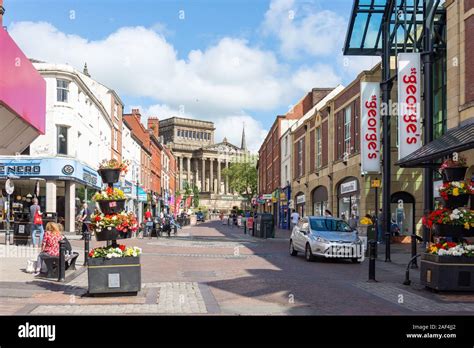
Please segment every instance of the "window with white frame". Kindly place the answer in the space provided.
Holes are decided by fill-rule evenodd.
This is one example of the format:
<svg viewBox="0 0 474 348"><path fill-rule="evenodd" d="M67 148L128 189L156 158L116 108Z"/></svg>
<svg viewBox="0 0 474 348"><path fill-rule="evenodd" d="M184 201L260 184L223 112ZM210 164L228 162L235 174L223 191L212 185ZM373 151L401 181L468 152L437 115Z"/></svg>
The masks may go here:
<svg viewBox="0 0 474 348"><path fill-rule="evenodd" d="M351 139L351 107L349 106L344 109L344 152L348 154L352 153L351 152L351 145L350 147Z"/></svg>
<svg viewBox="0 0 474 348"><path fill-rule="evenodd" d="M57 79L57 101L66 103L68 102L69 86L69 81L61 79Z"/></svg>
<svg viewBox="0 0 474 348"><path fill-rule="evenodd" d="M118 150L118 133L117 129L114 129L114 150Z"/></svg>
<svg viewBox="0 0 474 348"><path fill-rule="evenodd" d="M289 155L288 154L288 134L285 138L285 156Z"/></svg>
<svg viewBox="0 0 474 348"><path fill-rule="evenodd" d="M298 175L297 176L299 177L303 175L303 139L300 139L298 142L298 166L297 170Z"/></svg>
<svg viewBox="0 0 474 348"><path fill-rule="evenodd" d="M320 168L322 165L322 148L321 131L321 127L318 127L316 130L316 168Z"/></svg>

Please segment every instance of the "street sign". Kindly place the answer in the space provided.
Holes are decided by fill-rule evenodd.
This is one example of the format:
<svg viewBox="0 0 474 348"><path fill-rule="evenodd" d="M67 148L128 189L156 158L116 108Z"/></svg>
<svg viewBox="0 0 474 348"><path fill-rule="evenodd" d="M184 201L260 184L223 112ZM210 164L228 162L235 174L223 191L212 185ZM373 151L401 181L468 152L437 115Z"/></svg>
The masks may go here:
<svg viewBox="0 0 474 348"><path fill-rule="evenodd" d="M8 195L11 195L14 191L14 186L13 182L9 179L7 179L5 183L5 189Z"/></svg>
<svg viewBox="0 0 474 348"><path fill-rule="evenodd" d="M371 188L380 188L381 186L381 180L379 179L374 179L372 180L371 181Z"/></svg>

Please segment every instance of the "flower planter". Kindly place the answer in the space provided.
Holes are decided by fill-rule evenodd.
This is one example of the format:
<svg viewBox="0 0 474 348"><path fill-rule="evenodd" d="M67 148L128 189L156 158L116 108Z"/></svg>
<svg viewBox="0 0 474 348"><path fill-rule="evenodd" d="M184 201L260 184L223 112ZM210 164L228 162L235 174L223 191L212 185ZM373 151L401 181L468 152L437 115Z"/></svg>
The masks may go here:
<svg viewBox="0 0 474 348"><path fill-rule="evenodd" d="M472 236L474 232L472 228L470 229L465 229L464 226L460 225L453 225L443 224L445 225L434 224L433 227L433 233L435 236L444 237L451 237L455 238Z"/></svg>
<svg viewBox="0 0 474 348"><path fill-rule="evenodd" d="M119 231L115 228L111 227L113 228L105 228L100 230L98 233L97 229L95 234L97 242L98 241L104 241L111 240L126 239L131 238L132 234L130 231L125 232Z"/></svg>
<svg viewBox="0 0 474 348"><path fill-rule="evenodd" d="M118 182L120 177L121 170L119 169L99 169L98 172L101 177L103 182L108 184L112 184Z"/></svg>
<svg viewBox="0 0 474 348"><path fill-rule="evenodd" d="M125 210L125 204L126 200L124 199L122 200L101 200L97 201L99 205L101 212L105 214L112 214L119 213Z"/></svg>
<svg viewBox="0 0 474 348"><path fill-rule="evenodd" d="M421 255L421 264L420 275L422 285L440 291L474 291L474 257L469 257L463 256L459 257L455 256L442 256L425 253Z"/></svg>
<svg viewBox="0 0 474 348"><path fill-rule="evenodd" d="M103 294L128 293L136 295L141 289L141 271L140 257L126 257L106 259L107 258L88 258L88 290L89 294Z"/></svg>
<svg viewBox="0 0 474 348"><path fill-rule="evenodd" d="M455 181L459 181L464 180L465 174L467 170L467 167L453 167L451 168L446 168L442 170L442 175L445 182Z"/></svg>
<svg viewBox="0 0 474 348"><path fill-rule="evenodd" d="M452 195L448 195L448 199L447 200L443 199L445 207L448 208L453 209L466 206L468 204L469 198L470 195L466 194L461 194L457 196Z"/></svg>

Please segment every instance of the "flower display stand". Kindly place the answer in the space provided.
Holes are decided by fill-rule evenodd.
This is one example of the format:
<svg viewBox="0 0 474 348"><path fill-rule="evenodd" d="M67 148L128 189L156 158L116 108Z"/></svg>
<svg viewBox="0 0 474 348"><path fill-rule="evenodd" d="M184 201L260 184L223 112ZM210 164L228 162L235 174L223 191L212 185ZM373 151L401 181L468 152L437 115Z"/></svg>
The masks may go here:
<svg viewBox="0 0 474 348"><path fill-rule="evenodd" d="M137 295L141 288L141 265L139 256L108 257L89 257L87 266L88 274L88 295ZM107 227L96 230L96 241L108 241L108 245L113 248L118 248L117 240L122 239L127 239L131 237L130 231L126 232L120 231L113 227ZM100 201L99 206L103 214L116 214L122 212L125 201L120 200ZM119 180L120 173L120 169L103 169L98 171L105 183L107 183L109 188L112 188L114 183Z"/></svg>
<svg viewBox="0 0 474 348"><path fill-rule="evenodd" d="M439 255L437 250L435 253L426 252L421 254L421 261L420 276L421 284L428 288L438 291L474 291L474 257L462 255L463 256L451 255ZM462 241L463 238L474 236L474 231L472 227L466 229L463 225L449 224L443 223L441 224L434 224L432 232L434 236L447 238L453 241ZM463 166L442 168L444 183L448 184L454 181L463 181L467 168ZM468 205L469 194L453 195L449 195L445 194L443 198L445 207L452 210Z"/></svg>
<svg viewBox="0 0 474 348"><path fill-rule="evenodd" d="M425 253L421 255L421 284L427 287L439 291L474 291L474 257L442 256Z"/></svg>
<svg viewBox="0 0 474 348"><path fill-rule="evenodd" d="M88 262L88 288L89 294L113 294L120 293L137 294L141 289L141 273L140 256L136 257L126 257L106 259L107 258L90 258Z"/></svg>

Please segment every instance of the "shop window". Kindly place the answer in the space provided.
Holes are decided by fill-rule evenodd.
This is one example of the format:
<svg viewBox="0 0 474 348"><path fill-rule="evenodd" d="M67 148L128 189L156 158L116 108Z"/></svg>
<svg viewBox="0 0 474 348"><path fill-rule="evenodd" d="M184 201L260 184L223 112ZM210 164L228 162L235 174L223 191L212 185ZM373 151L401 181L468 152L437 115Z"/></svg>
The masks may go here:
<svg viewBox="0 0 474 348"><path fill-rule="evenodd" d="M57 126L57 153L63 155L67 155L68 153L67 149L68 147L68 127L64 126Z"/></svg>
<svg viewBox="0 0 474 348"><path fill-rule="evenodd" d="M324 211L327 209L328 205L328 192L325 186L318 186L318 187L314 189L312 194L313 210L313 215L317 216L321 216L324 215Z"/></svg>
<svg viewBox="0 0 474 348"><path fill-rule="evenodd" d="M57 101L66 103L68 102L69 86L70 81L59 79L57 79Z"/></svg>
<svg viewBox="0 0 474 348"><path fill-rule="evenodd" d="M446 109L446 58L443 53L443 56L436 59L434 63L433 76L433 135L434 139L438 138L444 134L447 130Z"/></svg>
<svg viewBox="0 0 474 348"><path fill-rule="evenodd" d="M348 177L341 182L338 186L338 216L348 221L353 213L358 219L360 212L359 213L360 198L360 194L359 183L356 177Z"/></svg>
<svg viewBox="0 0 474 348"><path fill-rule="evenodd" d="M396 224L401 235L412 235L414 228L414 217L415 201L414 197L410 194L406 192L398 192L391 195L391 220L392 224Z"/></svg>

